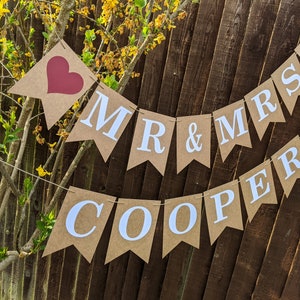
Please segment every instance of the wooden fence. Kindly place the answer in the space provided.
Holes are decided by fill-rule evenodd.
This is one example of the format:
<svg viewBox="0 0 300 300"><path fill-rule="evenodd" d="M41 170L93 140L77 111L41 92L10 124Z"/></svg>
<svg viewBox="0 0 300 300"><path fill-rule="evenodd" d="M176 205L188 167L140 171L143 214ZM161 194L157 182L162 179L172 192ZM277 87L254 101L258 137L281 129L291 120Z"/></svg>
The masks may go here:
<svg viewBox="0 0 300 300"><path fill-rule="evenodd" d="M277 299L300 300L300 188L299 180L288 198L284 197L280 183L274 171L278 205L263 205L251 223L247 222L246 208L242 206L245 231L226 228L212 247L210 244L205 213L202 217L200 250L183 243L176 247L166 258L162 259L162 217L160 213L149 263L145 263L132 253L126 253L108 264L104 264L113 218L110 218L91 264L86 261L73 246L41 259L41 253L16 262L0 275L2 299L92 299L148 299L207 299L212 300ZM199 4L192 5L188 10L188 15L158 48L141 60L137 67L142 77L131 81L124 95L141 108L174 117L210 113L240 99L268 78L293 52L299 42L300 22L300 1L286 0L200 0ZM298 102L291 117L283 105L286 122L270 125L261 142L258 138L252 122L248 119L253 148L235 147L224 163L221 159L214 130L212 131L211 170L194 161L177 176L176 168L175 135L173 138L165 174L163 178L149 162L126 171L135 121L131 121L108 162L104 163L95 145L80 163L70 184L119 197L145 199L164 199L199 193L233 180L258 165L277 151L300 132L300 103ZM40 187L41 194L36 197L27 226L24 242L33 231L35 208L41 206L44 187ZM38 147L33 151L29 148L22 167L33 168L32 157L36 152L35 166L44 158ZM83 37L69 30L65 39L75 51L79 51ZM4 231L1 226L0 241L7 242L11 238L9 230L14 225L7 211ZM66 148L63 162L66 167L77 150L77 143L69 143Z"/></svg>

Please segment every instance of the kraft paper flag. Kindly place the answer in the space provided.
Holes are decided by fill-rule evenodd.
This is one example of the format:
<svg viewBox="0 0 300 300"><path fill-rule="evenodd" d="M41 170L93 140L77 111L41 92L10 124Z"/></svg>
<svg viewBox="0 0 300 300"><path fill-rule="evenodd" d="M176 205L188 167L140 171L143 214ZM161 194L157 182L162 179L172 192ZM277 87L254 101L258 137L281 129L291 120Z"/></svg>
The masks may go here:
<svg viewBox="0 0 300 300"><path fill-rule="evenodd" d="M178 117L176 122L177 130L177 174L181 171L193 160L195 160L210 168L210 158L211 136L211 117L210 113L205 115L201 115L182 117Z"/></svg>
<svg viewBox="0 0 300 300"><path fill-rule="evenodd" d="M300 139L298 135L287 144L272 156L272 160L277 173L284 190L285 195L288 197L297 179L300 178Z"/></svg>
<svg viewBox="0 0 300 300"><path fill-rule="evenodd" d="M136 109L136 105L131 102L113 90L102 83L97 88L76 123L67 140L67 142L87 140L94 140L105 162L108 159Z"/></svg>
<svg viewBox="0 0 300 300"><path fill-rule="evenodd" d="M170 146L174 127L177 119L160 114L141 109L140 109L136 125L131 148L127 170L128 170L148 160L149 160L160 173L164 175L166 165Z"/></svg>
<svg viewBox="0 0 300 300"><path fill-rule="evenodd" d="M243 230L242 214L241 213L240 199L238 182L239 181L235 180L233 181L218 187L212 189L204 193L204 198L209 234L211 243L212 245L226 227L230 227L238 229Z"/></svg>
<svg viewBox="0 0 300 300"><path fill-rule="evenodd" d="M115 197L110 196L74 187L70 187L59 213L54 227L50 236L43 255L44 256L65 248L71 245L75 246L81 254L85 257L87 261L91 262L93 256L116 199Z"/></svg>
<svg viewBox="0 0 300 300"><path fill-rule="evenodd" d="M7 92L41 99L48 129L54 125L60 118L74 103L78 99L88 90L97 79L94 74L90 71L72 50L64 41L60 41L21 79Z"/></svg>
<svg viewBox="0 0 300 300"><path fill-rule="evenodd" d="M199 248L200 240L200 233L202 201L202 193L178 198L169 199L165 201L164 210L164 218L163 241L163 250L162 257L164 257L177 246L180 242L184 242L194 247Z"/></svg>
<svg viewBox="0 0 300 300"><path fill-rule="evenodd" d="M300 94L300 64L296 54L293 54L290 58L283 63L271 76L281 96L283 101L289 112L292 115L295 106L298 98Z"/></svg>
<svg viewBox="0 0 300 300"><path fill-rule="evenodd" d="M266 161L240 177L240 183L245 204L248 216L249 222L251 222L254 216L258 210L261 204L277 204L277 199L274 184L270 160Z"/></svg>
<svg viewBox="0 0 300 300"><path fill-rule="evenodd" d="M295 52L295 54L296 52L299 57L300 55L300 44L296 47Z"/></svg>
<svg viewBox="0 0 300 300"><path fill-rule="evenodd" d="M148 263L149 259L154 236L159 210L161 205L161 201L129 199L119 199L116 211L106 257L105 263L109 262L130 250L147 263Z"/></svg>
<svg viewBox="0 0 300 300"><path fill-rule="evenodd" d="M277 95L274 85L271 79L269 79L253 90L244 97L246 101L249 111L258 135L259 139L261 140L266 131L268 126L270 122L285 122L285 120Z"/></svg>
<svg viewBox="0 0 300 300"><path fill-rule="evenodd" d="M241 100L222 108L217 110L213 112L213 116L214 120L215 128L217 135L221 155L223 162L225 160L235 145L239 145L249 147L251 148L251 141L247 121L244 103L245 101Z"/></svg>

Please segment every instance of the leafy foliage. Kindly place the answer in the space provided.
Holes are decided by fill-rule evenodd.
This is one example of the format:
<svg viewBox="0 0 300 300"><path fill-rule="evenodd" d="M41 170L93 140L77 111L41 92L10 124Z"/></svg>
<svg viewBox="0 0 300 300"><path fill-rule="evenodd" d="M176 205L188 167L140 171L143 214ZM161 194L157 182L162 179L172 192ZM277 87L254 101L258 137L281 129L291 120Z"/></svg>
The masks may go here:
<svg viewBox="0 0 300 300"><path fill-rule="evenodd" d="M6 258L7 257L7 253L8 249L7 247L0 247L0 262Z"/></svg>
<svg viewBox="0 0 300 300"><path fill-rule="evenodd" d="M53 210L49 214L45 215L41 215L40 221L39 219L36 223L37 228L40 232L39 236L35 239L33 240L34 244L34 248L32 249L32 253L35 253L45 248L45 244L44 243L50 235L51 232L55 223L55 215Z"/></svg>
<svg viewBox="0 0 300 300"><path fill-rule="evenodd" d="M4 136L3 140L0 144L0 152L4 154L8 155L8 148L9 144L19 139L18 134L22 129L16 127L16 118L15 109L16 108L12 107L8 114L7 118L4 118L3 115L0 115L0 123L2 124L2 128L4 128Z"/></svg>
<svg viewBox="0 0 300 300"><path fill-rule="evenodd" d="M29 197L30 193L31 192L33 187L33 183L31 179L28 177L26 177L23 182L23 193L20 195L18 200L20 205L23 206L27 200L28 201L29 201Z"/></svg>

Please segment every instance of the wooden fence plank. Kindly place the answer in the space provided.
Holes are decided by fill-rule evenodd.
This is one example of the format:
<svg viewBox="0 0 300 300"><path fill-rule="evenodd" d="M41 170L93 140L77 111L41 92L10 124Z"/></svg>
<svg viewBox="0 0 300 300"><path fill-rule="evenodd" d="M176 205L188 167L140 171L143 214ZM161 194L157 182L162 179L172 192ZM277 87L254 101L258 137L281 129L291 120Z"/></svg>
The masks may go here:
<svg viewBox="0 0 300 300"><path fill-rule="evenodd" d="M64 250L53 253L50 258L51 260L49 274L49 280L47 286L48 292L47 290L48 299L60 299L58 298L59 294L59 291L61 287L62 273L62 267L64 263L65 254Z"/></svg>
<svg viewBox="0 0 300 300"><path fill-rule="evenodd" d="M268 242L269 236L271 232L277 211L277 205L270 206L264 205L260 209L252 223L247 225L245 229L240 249L235 268L227 294L227 299L236 299L247 298L252 292L258 275ZM293 29L296 24L292 21L295 8L290 2L286 1L280 4L273 35L270 43L269 50L262 75L262 80L269 78L270 74L287 58L297 43L298 35ZM248 160L250 154L252 158L251 161L257 166L264 158L264 154L267 159L280 148L275 141L267 152L266 147L270 138L271 130L269 129L264 139L260 142L256 137L254 141L255 155L254 157L250 150L243 148L241 152L239 167L236 173L241 174L249 170L245 169L245 165L249 167L249 162L245 164L244 161ZM280 199L282 190L277 193ZM278 135L281 136L285 131L281 131ZM280 47L277 46L279 41L281 41ZM260 152L263 156L259 158ZM284 141L288 141L287 137Z"/></svg>
<svg viewBox="0 0 300 300"><path fill-rule="evenodd" d="M250 299L264 256L265 251L273 226L273 222L276 216L277 210L277 205L266 205L260 208L256 215L253 219L251 223L247 223L238 255L237 260L227 293L226 298L227 300L236 299Z"/></svg>
<svg viewBox="0 0 300 300"><path fill-rule="evenodd" d="M300 243L299 241L298 245L288 276L282 295L281 294L281 299L285 300L292 299L300 299L300 284L299 286L300 278ZM299 201L299 197L296 198L295 201Z"/></svg>
<svg viewBox="0 0 300 300"><path fill-rule="evenodd" d="M119 152L123 153L123 157L110 161L109 167L114 172L109 172L106 183L106 190L109 194L109 190L116 195L116 191L114 190L116 178L119 178L118 187L119 192L118 196L122 197L151 199L147 195L143 196L141 193L142 187L146 164L141 165L126 173L127 164L135 123L133 119L126 130L127 136L118 142L118 151L114 151L113 155L116 158ZM146 107L151 110L155 110L157 105L157 100L161 82L160 78L162 75L167 46L164 42L161 48L156 49L146 57L144 68L152 70L148 72L143 73L141 89L129 88L125 93L130 100L138 104L142 108ZM109 263L107 282L104 297L106 299L112 299L116 296L121 299L123 292L123 284L131 281L127 276L126 280L126 274L132 274L127 270L132 269L128 266L129 253L127 253ZM134 295L138 293L138 283L136 281L131 287L131 291ZM119 175L121 166L122 166L123 178ZM131 191L129 188L130 186L134 188ZM156 177L158 178L160 185L160 177ZM157 189L153 186L153 191ZM152 183L154 185L154 176ZM107 225L111 227L112 223ZM141 261L137 264L143 264ZM134 118L136 120L137 113ZM122 165L119 164L122 160Z"/></svg>
<svg viewBox="0 0 300 300"><path fill-rule="evenodd" d="M191 5L188 9L188 17L182 26L177 27L171 34L169 45L169 49L163 76L162 83L157 110L160 113L171 116L175 116L178 100L180 96L180 91L184 75L191 43L191 39L195 24L195 20L198 6ZM139 292L138 299L143 299L146 297L151 297L151 299L164 298L161 294L161 283L165 275L165 270L168 258L162 259L162 229L163 225L162 220L163 209L161 206L160 215L154 239L153 247L149 264L144 266L143 274L143 278ZM163 200L167 198L177 197L182 195L185 177L181 176L176 176L176 153L175 134L174 132L170 149L166 171L160 185L158 198ZM144 183L146 187L148 184L145 176Z"/></svg>
<svg viewBox="0 0 300 300"><path fill-rule="evenodd" d="M282 293L299 241L300 233L300 204L299 200L300 184L296 185L288 199L286 197L282 200L276 221L270 240L265 258L259 275L257 281L255 289L252 295L253 299L279 299Z"/></svg>
<svg viewBox="0 0 300 300"><path fill-rule="evenodd" d="M200 113L201 104L203 100L202 97L204 93L207 79L206 75L209 71L217 33L219 24L223 9L224 1L213 1L208 4L200 2L198 12L197 18L187 64L181 89L177 109L176 116L190 115L192 113ZM186 274L189 269L192 249L189 245L181 244L170 253L161 295L161 299L178 299L183 292L186 281ZM195 181L195 176L187 177L187 169L176 175L182 177L182 181ZM188 188L185 183L183 194L192 194L191 188ZM197 171L205 168L197 164ZM200 270L196 271L199 275Z"/></svg>
<svg viewBox="0 0 300 300"><path fill-rule="evenodd" d="M228 102L236 67L244 29L246 24L245 20L249 10L249 4L242 5L242 3L238 1L232 1L230 3L225 1L225 6L219 30L218 37L211 69L209 76L209 80L207 85L201 113L211 113L216 109L226 105ZM230 181L230 177L227 173L222 179L222 175L219 179L215 178L215 180L208 185L208 177L201 178L199 175L198 182L206 182L206 188L221 184L222 180ZM216 150L216 138L213 134L212 139L212 158L214 157ZM213 250L208 243L209 250L204 252L210 256L208 252ZM193 252L194 255L199 254L198 250ZM200 288L204 284L199 284ZM205 292L207 293L207 288ZM195 294L200 294L199 292Z"/></svg>

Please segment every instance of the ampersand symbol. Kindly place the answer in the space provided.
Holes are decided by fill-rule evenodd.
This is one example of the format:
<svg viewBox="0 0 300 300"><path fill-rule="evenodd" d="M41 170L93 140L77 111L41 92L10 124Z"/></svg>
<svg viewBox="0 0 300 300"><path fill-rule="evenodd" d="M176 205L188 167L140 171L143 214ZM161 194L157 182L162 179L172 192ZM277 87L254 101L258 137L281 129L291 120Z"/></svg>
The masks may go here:
<svg viewBox="0 0 300 300"><path fill-rule="evenodd" d="M202 136L202 134L196 134L197 130L197 124L195 123L191 123L189 126L189 137L186 142L186 148L187 152L191 153L196 151L199 152L201 151L202 147L202 142L199 146L200 139Z"/></svg>

